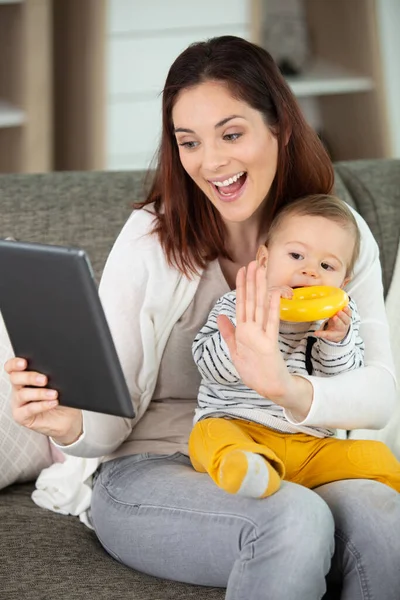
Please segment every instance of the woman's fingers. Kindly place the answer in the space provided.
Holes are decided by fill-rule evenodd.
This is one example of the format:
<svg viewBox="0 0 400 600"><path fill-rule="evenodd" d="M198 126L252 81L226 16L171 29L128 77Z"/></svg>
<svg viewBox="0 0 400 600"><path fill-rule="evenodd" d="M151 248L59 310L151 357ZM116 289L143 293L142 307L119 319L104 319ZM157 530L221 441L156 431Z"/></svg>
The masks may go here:
<svg viewBox="0 0 400 600"><path fill-rule="evenodd" d="M22 406L26 403L41 401L52 399L57 399L58 393L56 390L44 388L37 388L25 387L18 391L18 399L16 399L16 405Z"/></svg>
<svg viewBox="0 0 400 600"><path fill-rule="evenodd" d="M11 374L15 372L22 372L26 370L27 366L27 361L24 359L16 357L13 357L8 360L4 365L4 370L11 376Z"/></svg>
<svg viewBox="0 0 400 600"><path fill-rule="evenodd" d="M13 417L18 424L29 427L35 419L37 417L42 414L54 409L58 404L58 399L51 399L53 400L39 401L35 401L29 402L18 406L18 400L13 406ZM19 393L14 395L18 397Z"/></svg>
<svg viewBox="0 0 400 600"><path fill-rule="evenodd" d="M9 375L10 380L13 386L20 387L29 386L44 387L47 383L47 377L41 373L28 371L12 371Z"/></svg>
<svg viewBox="0 0 400 600"><path fill-rule="evenodd" d="M42 387L46 385L48 381L47 377L44 375L35 371L26 371L27 365L27 361L21 358L13 357L6 362L4 366L5 371L8 373L11 384L18 389L25 386L33 386Z"/></svg>
<svg viewBox="0 0 400 600"><path fill-rule="evenodd" d="M48 378L44 375L35 371L26 371L27 365L27 360L17 357L13 357L6 362L4 367L9 376L10 381L13 387L12 407L13 417L19 424L24 425L37 415L53 408L58 405L58 391L45 388L48 382Z"/></svg>
<svg viewBox="0 0 400 600"><path fill-rule="evenodd" d="M5 363L4 368L7 373L11 373L13 371L22 371L26 369L27 365L27 361L24 359L16 357L12 357L14 358L11 358Z"/></svg>

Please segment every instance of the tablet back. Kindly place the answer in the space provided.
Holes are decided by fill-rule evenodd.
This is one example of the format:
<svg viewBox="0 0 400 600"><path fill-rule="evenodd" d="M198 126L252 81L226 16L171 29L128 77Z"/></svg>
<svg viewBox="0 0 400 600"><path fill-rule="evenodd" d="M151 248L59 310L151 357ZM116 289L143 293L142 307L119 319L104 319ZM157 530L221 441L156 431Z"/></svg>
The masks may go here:
<svg viewBox="0 0 400 600"><path fill-rule="evenodd" d="M21 242L0 240L0 309L16 356L27 358L28 369L46 374L49 378L48 387L58 390L60 404L92 411L133 418L134 414L132 403L98 294L87 255L81 249Z"/></svg>

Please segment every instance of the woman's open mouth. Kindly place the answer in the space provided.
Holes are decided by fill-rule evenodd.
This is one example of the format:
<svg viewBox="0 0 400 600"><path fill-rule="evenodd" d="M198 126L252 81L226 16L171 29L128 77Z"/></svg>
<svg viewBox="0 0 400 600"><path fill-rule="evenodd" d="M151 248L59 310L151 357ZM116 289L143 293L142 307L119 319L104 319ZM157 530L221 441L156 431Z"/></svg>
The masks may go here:
<svg viewBox="0 0 400 600"><path fill-rule="evenodd" d="M242 171L225 180L214 180L208 182L212 185L218 196L222 201L232 201L238 198L241 194L247 180L247 173L244 171Z"/></svg>

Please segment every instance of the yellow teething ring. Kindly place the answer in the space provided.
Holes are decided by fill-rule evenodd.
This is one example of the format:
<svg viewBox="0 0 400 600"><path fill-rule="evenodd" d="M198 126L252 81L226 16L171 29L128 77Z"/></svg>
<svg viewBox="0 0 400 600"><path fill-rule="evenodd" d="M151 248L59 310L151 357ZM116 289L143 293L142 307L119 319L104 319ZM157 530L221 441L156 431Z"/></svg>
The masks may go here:
<svg viewBox="0 0 400 600"><path fill-rule="evenodd" d="M280 319L285 321L300 322L308 322L327 319L331 317L348 305L349 299L347 293L343 290L339 288L328 286L311 286L294 289L292 299L281 298Z"/></svg>

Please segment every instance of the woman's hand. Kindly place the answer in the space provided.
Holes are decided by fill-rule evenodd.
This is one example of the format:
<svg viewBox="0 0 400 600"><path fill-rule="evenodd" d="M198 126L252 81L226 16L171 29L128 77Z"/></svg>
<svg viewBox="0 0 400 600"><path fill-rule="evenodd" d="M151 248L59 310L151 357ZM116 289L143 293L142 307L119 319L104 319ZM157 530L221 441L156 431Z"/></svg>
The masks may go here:
<svg viewBox="0 0 400 600"><path fill-rule="evenodd" d="M254 261L246 268L240 269L237 276L236 319L236 329L225 315L218 316L218 326L222 336L226 342L233 362L244 384L254 390L262 397L266 397L292 412L300 421L308 414L312 401L312 386L309 381L301 377L290 375L278 345L281 289L268 290L264 269Z"/></svg>
<svg viewBox="0 0 400 600"><path fill-rule="evenodd" d="M58 391L45 388L47 381L46 376L37 372L27 371L27 360L15 357L5 362L5 370L9 375L13 387L12 402L12 414L15 421L19 424L32 430L53 438L55 442L64 445L70 444L77 440L82 432L82 410L58 405Z"/></svg>

